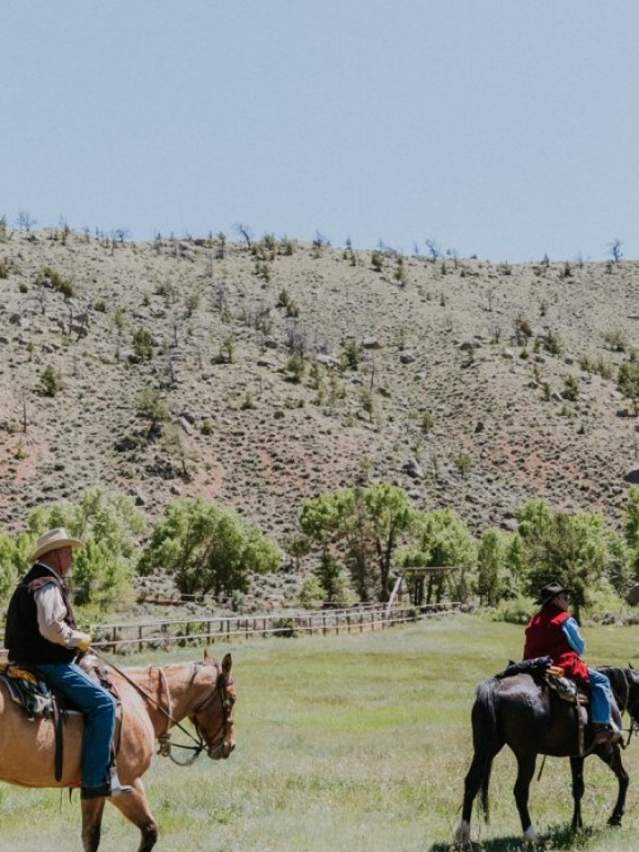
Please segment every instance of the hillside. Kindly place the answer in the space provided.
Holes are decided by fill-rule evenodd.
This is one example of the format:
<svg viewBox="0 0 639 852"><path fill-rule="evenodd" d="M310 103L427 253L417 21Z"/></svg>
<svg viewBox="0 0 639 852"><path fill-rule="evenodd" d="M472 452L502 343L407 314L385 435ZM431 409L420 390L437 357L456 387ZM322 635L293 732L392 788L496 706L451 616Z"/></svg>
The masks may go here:
<svg viewBox="0 0 639 852"><path fill-rule="evenodd" d="M256 258L244 244L213 242L187 239L135 243L55 231L6 234L0 245L0 405L0 524L19 530L30 507L62 498L74 499L90 485L128 492L151 518L176 496L200 495L236 509L282 542L293 532L302 499L367 476L405 486L418 507L453 506L476 531L490 524L513 528L512 511L520 502L539 494L557 507L601 510L618 523L628 486L623 477L638 458L636 419L616 388L616 373L630 345L639 344L639 263L506 265L474 260L407 258L304 244L261 244ZM158 390L174 422L152 432L137 409L144 389ZM59 372L63 387L53 397L43 393L40 376L47 366ZM132 336L141 329L150 333L143 356L136 356ZM346 350L357 370L338 368ZM302 365L288 362L293 351L304 352ZM606 376L583 369L586 358Z"/></svg>

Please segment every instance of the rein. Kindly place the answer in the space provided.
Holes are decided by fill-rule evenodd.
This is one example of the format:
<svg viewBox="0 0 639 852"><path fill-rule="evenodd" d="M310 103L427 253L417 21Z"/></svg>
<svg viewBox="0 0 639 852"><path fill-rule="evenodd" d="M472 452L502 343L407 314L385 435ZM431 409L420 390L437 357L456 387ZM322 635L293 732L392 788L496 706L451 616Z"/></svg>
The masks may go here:
<svg viewBox="0 0 639 852"><path fill-rule="evenodd" d="M167 709L141 686L134 681L121 669L92 647L92 652L101 660L115 671L128 683L147 701L165 716L167 720L167 727L164 733L157 736L158 744L158 755L168 757L178 766L190 766L207 747L196 720L194 722L197 738L172 715L172 703L170 689L162 667L158 667L160 684L165 687L167 698ZM222 675L218 664L214 663L218 673L214 689L193 711L194 716L209 705L217 693ZM172 723L193 741L196 745L185 745L171 742L169 730ZM185 761L179 761L170 753L173 747L191 751L194 754ZM228 718L228 705L221 693L220 698L223 711L225 731ZM193 663L194 668L191 683L197 672L197 664Z"/></svg>

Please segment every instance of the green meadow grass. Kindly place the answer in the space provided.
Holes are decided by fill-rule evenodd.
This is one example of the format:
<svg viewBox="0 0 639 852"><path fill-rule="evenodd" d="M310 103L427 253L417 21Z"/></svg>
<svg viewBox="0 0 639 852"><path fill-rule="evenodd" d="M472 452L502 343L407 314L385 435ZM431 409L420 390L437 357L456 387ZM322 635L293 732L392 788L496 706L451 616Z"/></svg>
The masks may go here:
<svg viewBox="0 0 639 852"><path fill-rule="evenodd" d="M471 757L470 710L476 683L521 654L521 628L466 616L456 616L373 634L257 641L231 646L238 690L236 751L227 762L213 762L204 757L189 769L181 769L158 757L144 779L161 832L158 851L229 850L446 850L458 819L464 778ZM639 736L623 759L632 777L623 829L608 829L605 824L616 797L616 779L596 757L587 761L584 817L588 829L576 838L566 831L571 812L569 762L548 758L541 782L531 786L531 808L536 829L547 836L549 849L600 850L639 850ZM79 849L79 802L52 790L30 791L3 785L0 789L0 850L42 851ZM491 825L473 819L472 838L489 852L520 848L520 828L512 794L515 762L506 750L495 761L491 789ZM586 629L589 663L626 665L638 643L639 628L596 628ZM114 808L106 807L101 850L136 849L138 833ZM172 653L171 660L195 658L199 651L189 648ZM131 662L162 661L166 657L149 653Z"/></svg>

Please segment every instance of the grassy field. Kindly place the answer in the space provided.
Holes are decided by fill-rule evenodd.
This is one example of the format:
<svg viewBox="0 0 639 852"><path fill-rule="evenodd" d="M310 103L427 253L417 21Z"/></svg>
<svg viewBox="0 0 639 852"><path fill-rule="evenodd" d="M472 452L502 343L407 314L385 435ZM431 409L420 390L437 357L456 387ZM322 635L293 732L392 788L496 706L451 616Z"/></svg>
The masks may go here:
<svg viewBox="0 0 639 852"><path fill-rule="evenodd" d="M178 852L198 850L446 850L458 817L463 780L471 754L469 715L475 684L521 652L521 629L468 616L457 616L381 633L337 637L258 641L232 647L239 694L237 750L225 764L202 759L191 769L180 769L159 757L145 779L162 834L157 849ZM616 780L596 757L587 761L584 818L589 829L575 839L565 830L571 810L569 762L548 758L541 783L533 782L531 801L535 828L548 837L547 849L639 850L639 737L624 758L632 779L623 829L604 827L616 795ZM29 791L0 786L0 850L79 850L79 803L54 791ZM519 824L512 794L514 759L505 750L495 761L491 789L492 821L488 827L473 819L473 838L491 852L519 848ZM589 662L625 665L639 639L639 628L588 628ZM138 832L113 809L106 808L102 848L109 850L136 849ZM171 658L194 659L197 650L176 651ZM156 654L135 658L135 662L164 659Z"/></svg>

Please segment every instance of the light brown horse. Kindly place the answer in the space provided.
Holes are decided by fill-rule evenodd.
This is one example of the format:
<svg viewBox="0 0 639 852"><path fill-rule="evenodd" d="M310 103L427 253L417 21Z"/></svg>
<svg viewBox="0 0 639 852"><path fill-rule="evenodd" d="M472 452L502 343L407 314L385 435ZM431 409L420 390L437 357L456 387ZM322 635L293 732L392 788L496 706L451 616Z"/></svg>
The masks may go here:
<svg viewBox="0 0 639 852"><path fill-rule="evenodd" d="M235 747L234 725L232 712L236 697L231 672L231 654L226 654L220 666L208 657L206 650L203 662L124 669L125 678L115 670L110 672L121 698L123 711L121 738L117 761L119 779L134 788L132 793L108 800L140 829L142 837L138 852L150 851L157 841L158 827L150 810L141 778L151 763L157 738L166 745L166 736L173 725L189 717L204 749L212 759L227 758ZM64 754L63 775L59 783L54 780L54 728L51 719L28 720L25 711L11 700L5 686L0 686L0 780L27 787L79 787L82 729L83 723L81 715L71 714L64 725ZM82 841L85 852L98 850L105 797L82 801Z"/></svg>

